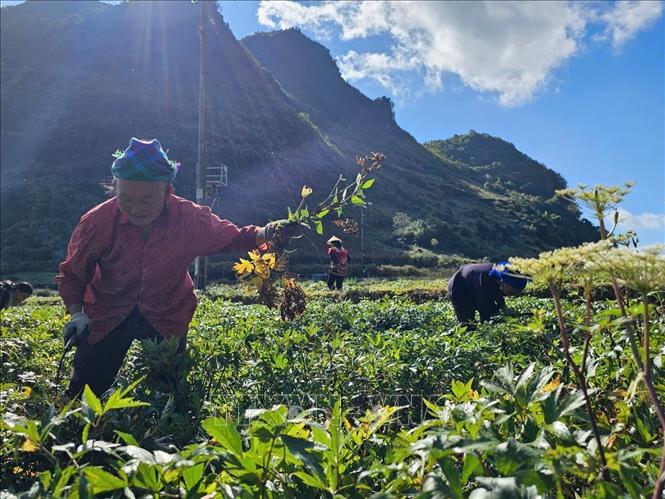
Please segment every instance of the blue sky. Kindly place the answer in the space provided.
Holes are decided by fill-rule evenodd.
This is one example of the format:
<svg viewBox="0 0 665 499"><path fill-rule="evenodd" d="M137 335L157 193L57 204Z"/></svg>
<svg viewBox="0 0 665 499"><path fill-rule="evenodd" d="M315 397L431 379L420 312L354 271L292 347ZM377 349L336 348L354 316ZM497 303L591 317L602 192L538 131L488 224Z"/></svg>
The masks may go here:
<svg viewBox="0 0 665 499"><path fill-rule="evenodd" d="M665 242L665 25L662 2L522 2L459 3L445 2L288 2L222 1L221 10L237 38L256 32L295 26L330 49L347 80L371 98L387 94L395 101L397 123L420 141L444 138L471 130L493 134L514 143L518 149L562 174L571 185L636 181L636 186L623 205L625 226L639 231L641 243Z"/></svg>
<svg viewBox="0 0 665 499"><path fill-rule="evenodd" d="M420 141L444 138L472 129L498 136L515 144L517 148L562 174L570 184L617 184L631 179L637 183L623 205L625 225L638 231L642 243L665 242L665 25L661 8L640 26L639 12L627 12L622 20L615 4L592 4L595 9L581 34L575 34L576 48L563 54L547 73L546 81L526 97L507 104L501 102L501 92L474 88L464 78L471 79L467 70L462 76L454 71L442 71L442 87L431 89L424 83L427 69L416 67L406 71L393 71L407 90L383 84L368 71L364 76L348 80L371 98L388 94L396 101L396 121ZM271 10L271 27L259 22L260 2L221 1L223 14L237 37L277 27L295 26L330 49L333 57L343 60L348 52L382 54L394 53L402 34L380 24L357 28L358 17L372 18L373 12L348 12L321 9L321 4L301 3L306 8L293 11L286 2ZM450 29L471 26L474 20L472 15L453 24ZM414 17L423 5L405 2ZM578 31L580 27L563 12L561 16ZM517 61L513 66L529 72L530 67ZM520 30L520 22L509 18L512 29ZM353 29L362 34L353 37ZM499 33L495 43L502 43ZM545 24L544 30L555 28Z"/></svg>

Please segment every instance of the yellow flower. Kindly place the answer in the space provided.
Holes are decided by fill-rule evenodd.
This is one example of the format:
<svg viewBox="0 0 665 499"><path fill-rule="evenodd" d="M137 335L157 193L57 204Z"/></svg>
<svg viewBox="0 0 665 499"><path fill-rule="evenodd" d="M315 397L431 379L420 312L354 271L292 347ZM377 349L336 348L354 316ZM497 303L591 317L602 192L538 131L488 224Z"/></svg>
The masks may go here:
<svg viewBox="0 0 665 499"><path fill-rule="evenodd" d="M262 260L260 260L255 263L254 267L254 271L256 275L262 278L267 278L269 275L269 270L270 270L267 264L267 263Z"/></svg>
<svg viewBox="0 0 665 499"><path fill-rule="evenodd" d="M31 439L27 438L21 447L21 450L28 452L34 452L39 449L38 448L38 447Z"/></svg>
<svg viewBox="0 0 665 499"><path fill-rule="evenodd" d="M258 251L254 250L248 252L248 254L250 258L253 262L258 262L260 259L260 255Z"/></svg>
<svg viewBox="0 0 665 499"><path fill-rule="evenodd" d="M303 199L309 196L313 191L312 189L304 185L301 191L301 195Z"/></svg>
<svg viewBox="0 0 665 499"><path fill-rule="evenodd" d="M31 396L32 392L32 388L27 386L24 386L21 391L22 395L27 398L28 398Z"/></svg>
<svg viewBox="0 0 665 499"><path fill-rule="evenodd" d="M241 258L240 261L233 266L233 270L239 275L251 273L254 269L254 265L246 259Z"/></svg>
<svg viewBox="0 0 665 499"><path fill-rule="evenodd" d="M548 383L543 387L543 392L548 393L556 389L561 383L560 379L556 378Z"/></svg>
<svg viewBox="0 0 665 499"><path fill-rule="evenodd" d="M274 269L275 267L276 261L275 254L273 253L265 253L261 258L263 262L265 262L270 269Z"/></svg>

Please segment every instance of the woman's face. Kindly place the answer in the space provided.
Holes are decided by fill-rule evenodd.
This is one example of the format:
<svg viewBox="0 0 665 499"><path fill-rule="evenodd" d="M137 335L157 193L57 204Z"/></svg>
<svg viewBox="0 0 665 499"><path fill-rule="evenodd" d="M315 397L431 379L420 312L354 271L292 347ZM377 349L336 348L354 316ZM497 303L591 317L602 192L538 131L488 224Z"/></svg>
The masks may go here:
<svg viewBox="0 0 665 499"><path fill-rule="evenodd" d="M163 208L167 186L167 182L161 182L139 181L118 179L116 185L116 193L119 208L128 218L132 224L140 227L144 227L153 223L160 215Z"/></svg>

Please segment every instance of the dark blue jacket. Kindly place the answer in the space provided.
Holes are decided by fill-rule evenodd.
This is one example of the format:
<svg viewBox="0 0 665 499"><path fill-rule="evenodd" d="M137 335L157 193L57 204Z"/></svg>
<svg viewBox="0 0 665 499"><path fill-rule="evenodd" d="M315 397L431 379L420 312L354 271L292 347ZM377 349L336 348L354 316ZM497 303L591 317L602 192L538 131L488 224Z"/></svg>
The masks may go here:
<svg viewBox="0 0 665 499"><path fill-rule="evenodd" d="M488 274L493 267L493 263L483 263L481 264L466 264L459 268L449 281L447 295L457 309L466 311L472 314L478 311L480 315L481 321L487 321L493 316L498 314L501 308L505 307L505 301L500 289L500 282L498 278Z"/></svg>

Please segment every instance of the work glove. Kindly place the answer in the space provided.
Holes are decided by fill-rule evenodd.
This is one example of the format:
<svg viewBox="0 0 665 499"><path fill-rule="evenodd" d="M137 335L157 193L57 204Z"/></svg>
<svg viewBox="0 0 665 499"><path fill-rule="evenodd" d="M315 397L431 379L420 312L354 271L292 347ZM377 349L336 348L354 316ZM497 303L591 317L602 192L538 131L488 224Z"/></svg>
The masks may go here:
<svg viewBox="0 0 665 499"><path fill-rule="evenodd" d="M305 228L302 224L294 221L284 220L277 220L279 221L272 222L268 224L262 229L264 238L266 242L276 241L280 246L284 246L289 240L301 237Z"/></svg>
<svg viewBox="0 0 665 499"><path fill-rule="evenodd" d="M73 314L71 320L64 326L64 340L65 348L68 349L77 344L88 336L90 320L84 312L78 312Z"/></svg>

